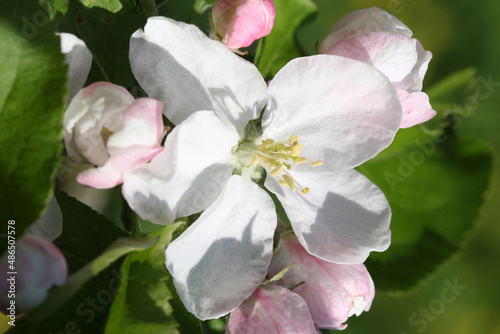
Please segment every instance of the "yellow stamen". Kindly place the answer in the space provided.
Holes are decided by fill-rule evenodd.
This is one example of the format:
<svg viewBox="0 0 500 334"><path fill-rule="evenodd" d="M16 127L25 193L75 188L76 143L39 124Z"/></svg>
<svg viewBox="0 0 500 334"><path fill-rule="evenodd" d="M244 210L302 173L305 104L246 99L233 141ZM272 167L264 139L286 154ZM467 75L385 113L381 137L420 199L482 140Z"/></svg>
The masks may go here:
<svg viewBox="0 0 500 334"><path fill-rule="evenodd" d="M293 135L288 138L288 141L275 141L269 138L264 140L258 145L251 142L244 142L240 144L238 150L246 160L246 164L259 165L263 167L269 175L276 177L280 185L290 188L294 193L298 188L302 194L306 194L310 192L310 188L302 186L288 171L291 170L291 165L292 161L296 165L303 163L310 163L311 167L321 166L323 161L310 162L307 158L300 156L301 152L304 147L302 144L299 144L299 136Z"/></svg>
<svg viewBox="0 0 500 334"><path fill-rule="evenodd" d="M308 159L304 158L305 157L300 157L300 158L294 161L295 165L297 165L301 163L305 163L308 162Z"/></svg>
<svg viewBox="0 0 500 334"><path fill-rule="evenodd" d="M293 192L297 191L296 190L296 186L294 181L291 177L287 175L283 175L283 178L288 185L292 191Z"/></svg>
<svg viewBox="0 0 500 334"><path fill-rule="evenodd" d="M283 171L283 165L281 164L276 167L276 168L271 171L271 175L274 177L275 177L282 173Z"/></svg>
<svg viewBox="0 0 500 334"><path fill-rule="evenodd" d="M321 160L311 163L311 167L316 167L321 166L323 165L323 161Z"/></svg>
<svg viewBox="0 0 500 334"><path fill-rule="evenodd" d="M278 180L279 184L285 187L289 187L289 185L283 180Z"/></svg>

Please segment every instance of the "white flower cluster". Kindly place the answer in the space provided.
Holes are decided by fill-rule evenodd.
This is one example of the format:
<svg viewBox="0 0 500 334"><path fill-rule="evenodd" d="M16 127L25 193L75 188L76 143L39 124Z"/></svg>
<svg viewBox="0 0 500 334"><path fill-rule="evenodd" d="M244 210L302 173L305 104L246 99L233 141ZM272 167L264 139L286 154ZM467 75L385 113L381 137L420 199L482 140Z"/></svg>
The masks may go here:
<svg viewBox="0 0 500 334"><path fill-rule="evenodd" d="M130 63L136 79L149 97L135 100L125 89L108 83L96 83L80 91L72 100L64 120L66 148L70 157L79 162L89 162L98 167L79 174L78 182L92 187L107 188L123 183L122 192L130 207L144 219L162 225L172 224L175 219L202 212L200 217L166 248L166 266L173 277L176 289L186 308L202 320L216 318L231 313L225 329L229 332L260 333L269 326L281 333L315 333L317 328L344 329L348 317L369 309L374 296L374 285L363 263L371 251L385 251L390 243L390 207L383 193L365 177L354 169L390 145L399 128L418 124L434 116L426 94L421 92L423 77L431 57L402 22L377 7L351 13L336 23L319 49L321 54L295 59L286 64L267 85L256 66L232 52L229 46L209 38L195 26L163 17L151 17L144 28L135 32L130 39ZM163 142L162 112L176 126ZM281 204L289 220L288 225L277 218L276 199ZM294 262L278 283L265 279L275 275ZM224 27L222 13L216 27ZM261 24L267 28L273 24L265 20ZM217 1L226 7L229 1Z"/></svg>

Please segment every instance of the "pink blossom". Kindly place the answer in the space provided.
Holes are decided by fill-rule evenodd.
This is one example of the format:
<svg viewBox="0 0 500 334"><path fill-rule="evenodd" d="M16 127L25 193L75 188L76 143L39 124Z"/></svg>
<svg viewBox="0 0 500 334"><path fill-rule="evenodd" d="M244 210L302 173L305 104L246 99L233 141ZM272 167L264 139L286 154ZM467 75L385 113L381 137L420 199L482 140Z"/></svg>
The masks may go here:
<svg viewBox="0 0 500 334"><path fill-rule="evenodd" d="M84 185L96 188L110 188L122 183L124 173L147 163L155 156L163 150L160 145L163 136L162 103L156 100L148 98L140 98L135 101L131 94L123 88L107 82L97 82L81 90L71 102L64 116L64 135L67 152L72 159L79 163L90 163L98 166L80 173L77 178L78 182Z"/></svg>
<svg viewBox="0 0 500 334"><path fill-rule="evenodd" d="M305 301L298 295L283 287L268 285L269 286L260 287L235 310L231 313L226 325L226 333L235 333L256 334L271 333L275 334L296 333L317 333Z"/></svg>
<svg viewBox="0 0 500 334"><path fill-rule="evenodd" d="M215 0L212 9L212 22L214 31L220 38L223 43L230 49L237 49L250 46L256 40L268 35L272 30L276 13L274 4L272 0Z"/></svg>
<svg viewBox="0 0 500 334"><path fill-rule="evenodd" d="M305 250L294 235L289 235L281 239L280 245L271 262L269 272L272 277L277 274L285 267L295 262L279 282L283 286L291 286L304 282L303 284L295 288L293 292L299 295L305 300L315 324L318 328L343 329L347 326L346 320L355 313L358 317L363 311L368 311L373 300L375 291L373 282L364 264L347 265L328 262L312 255Z"/></svg>
<svg viewBox="0 0 500 334"><path fill-rule="evenodd" d="M45 300L49 289L55 285L59 286L65 284L67 277L67 265L64 257L56 246L49 241L34 235L26 235L17 241L15 251L15 270L11 270L9 266L8 257L9 253L5 253L0 261L0 306L4 312L11 301L8 295L11 281L15 283L15 305L18 312L25 312L37 306ZM18 273L12 281L7 280L14 276L7 273L14 271Z"/></svg>
<svg viewBox="0 0 500 334"><path fill-rule="evenodd" d="M412 34L411 30L395 17L388 13L376 7L355 11L344 17L333 26L319 48L320 53L343 56L367 63L375 67L388 77L397 90L403 109L403 116L400 128L406 128L427 121L436 115L429 102L427 95L421 92L424 76L427 70L428 64L432 56L431 52L424 50L420 42L416 38L411 38Z"/></svg>

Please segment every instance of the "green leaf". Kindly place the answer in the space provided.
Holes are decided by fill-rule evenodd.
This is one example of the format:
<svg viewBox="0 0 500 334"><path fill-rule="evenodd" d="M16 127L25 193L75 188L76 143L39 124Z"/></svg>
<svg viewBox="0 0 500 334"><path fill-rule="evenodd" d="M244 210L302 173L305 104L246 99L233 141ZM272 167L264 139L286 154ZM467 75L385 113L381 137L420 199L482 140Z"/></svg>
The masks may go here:
<svg viewBox="0 0 500 334"><path fill-rule="evenodd" d="M429 88L425 89L433 109L437 111L437 116L424 124L425 128L430 129L436 129L441 130L443 126L446 126L447 122L446 118L450 115L459 115L467 117L471 116L474 112L466 102L475 96L474 91L478 85L477 72L475 68L466 68L455 72L447 76ZM464 103L458 105L456 101L463 101Z"/></svg>
<svg viewBox="0 0 500 334"><path fill-rule="evenodd" d="M290 60L301 55L296 45L295 38L295 31L306 18L316 12L317 8L315 4L310 0L274 0L276 11L276 16L271 34L261 41L259 47L257 54L257 66L264 78L272 77Z"/></svg>
<svg viewBox="0 0 500 334"><path fill-rule="evenodd" d="M429 88L425 90L432 104L437 103L446 103L450 105L462 100L469 94L466 94L476 87L477 83L477 79L476 78L477 72L475 68L465 68L449 75Z"/></svg>
<svg viewBox="0 0 500 334"><path fill-rule="evenodd" d="M60 13L65 14L68 8L68 6L69 0L40 0L40 2L46 5L49 9L50 15L52 19L54 18L57 12L62 12Z"/></svg>
<svg viewBox="0 0 500 334"><path fill-rule="evenodd" d="M151 247L155 244L156 239L139 240L120 238L113 243L107 250L93 261L68 278L68 280L64 286L53 288L47 299L37 309L30 312L26 317L28 321L38 321L45 318L53 313L67 302L81 289L84 284L102 271L107 268L121 257L133 251L147 249Z"/></svg>
<svg viewBox="0 0 500 334"><path fill-rule="evenodd" d="M127 233L115 227L113 223L86 205L60 191L56 191L55 195L62 212L63 218L63 233L54 242L57 247L61 250L67 261L70 275L75 272L95 259L119 237L129 237Z"/></svg>
<svg viewBox="0 0 500 334"><path fill-rule="evenodd" d="M55 34L55 28L44 8L39 6L36 1L5 0L0 2L0 69L1 76L0 85L0 197L2 201L0 208L0 220L4 225L9 220L15 220L16 237L20 237L29 226L37 220L45 209L53 188L53 182L60 159L62 148L62 120L64 109L64 100L67 90L65 86L67 68L60 50L60 40ZM0 253L5 251L7 243L2 241Z"/></svg>
<svg viewBox="0 0 500 334"><path fill-rule="evenodd" d="M130 36L138 29L143 27L147 17L136 5L134 0L103 0L99 1L93 0L71 0L67 12L60 22L60 31L72 33L83 40L93 55L93 63L86 85L98 81L108 81L130 89L135 86L135 80L131 71L128 57Z"/></svg>
<svg viewBox="0 0 500 334"><path fill-rule="evenodd" d="M105 333L178 333L179 321L181 333L192 333L201 332L201 326L198 320L191 315L191 317L182 312L183 304L174 298L172 280L165 266L165 248L171 242L173 233L181 224L172 224L151 235L154 237L159 235L159 239L153 248L129 254L122 265L121 275L125 278L119 288L117 297L111 309ZM174 309L169 302L173 302Z"/></svg>
<svg viewBox="0 0 500 334"><path fill-rule="evenodd" d="M391 292L404 292L416 287L433 273L448 260L459 253L468 236L468 232L473 228L490 183L490 175L492 171L492 153L488 145L477 139L458 140L453 129L449 128L440 136L432 136L425 134L419 127L400 130L393 145L377 157L357 169L378 185L385 194L391 206L392 212L391 228L392 232L392 240L390 248L382 253L372 253L366 264L378 288Z"/></svg>

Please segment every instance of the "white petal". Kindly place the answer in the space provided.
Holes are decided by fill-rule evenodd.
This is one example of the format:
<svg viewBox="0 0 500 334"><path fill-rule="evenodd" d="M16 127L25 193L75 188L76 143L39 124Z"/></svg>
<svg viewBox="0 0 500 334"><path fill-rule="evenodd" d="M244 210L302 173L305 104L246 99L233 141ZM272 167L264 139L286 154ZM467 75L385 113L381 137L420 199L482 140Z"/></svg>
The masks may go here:
<svg viewBox="0 0 500 334"><path fill-rule="evenodd" d="M123 120L124 126L120 131L116 132L109 137L106 145L109 153L112 156L116 154L127 152L141 148L148 149L156 148L160 145L163 133L162 103L156 100L148 98L139 98L132 103L123 113Z"/></svg>
<svg viewBox="0 0 500 334"><path fill-rule="evenodd" d="M92 55L86 46L85 43L74 35L69 33L59 33L61 41L61 50L65 57L65 62L68 66L68 81L67 85L69 90L66 101L68 104L71 100L84 85L87 79L92 63Z"/></svg>
<svg viewBox="0 0 500 334"><path fill-rule="evenodd" d="M366 34L356 36L337 43L328 51L328 54L346 57L364 62L373 66L386 75L393 84L398 88L407 75L411 73L417 61L417 51L416 46L417 40L401 34L382 32Z"/></svg>
<svg viewBox="0 0 500 334"><path fill-rule="evenodd" d="M266 84L256 67L252 64L235 55L220 42L209 39L195 26L162 17L151 17L143 30L136 31L132 36L130 44L130 59L132 70L139 83L151 97L161 100L164 104L164 113L175 124L179 124L194 112L201 110L213 110L224 121L234 124L239 131L243 130L249 120L258 117L267 100Z"/></svg>
<svg viewBox="0 0 500 334"><path fill-rule="evenodd" d="M48 204L47 210L39 220L29 227L27 233L43 238L49 241L53 241L54 240L61 235L62 231L63 222L63 218L61 210L55 197L53 194Z"/></svg>
<svg viewBox="0 0 500 334"><path fill-rule="evenodd" d="M112 132L119 131L123 126L123 121L121 115L134 101L133 97L125 88L106 82L97 82L79 91L77 95L74 97L65 113L63 122L65 143L68 154L75 162L82 163L90 162L95 165L102 166L109 158L106 147L105 139L102 134L104 128Z"/></svg>
<svg viewBox="0 0 500 334"><path fill-rule="evenodd" d="M272 253L273 235L277 220L274 204L266 192L249 179L234 174L229 180L220 197L177 239L170 244L166 251L166 265L173 277L177 291L186 308L201 320L220 317L237 308L262 282L267 272Z"/></svg>
<svg viewBox="0 0 500 334"><path fill-rule="evenodd" d="M266 179L266 187L277 194L300 242L309 253L327 261L343 264L354 264L364 262L371 251L385 251L389 246L391 233L389 229L391 214L389 205L384 195L379 188L358 172L354 170L346 170L335 173L318 174L314 173L292 173L299 183L311 189L309 193L303 194L299 191L293 192L278 185L273 178Z"/></svg>
<svg viewBox="0 0 500 334"><path fill-rule="evenodd" d="M292 135L297 135L304 146L301 155L312 161L323 160L324 165L314 170L321 171L333 171L354 167L371 158L391 143L401 122L402 110L395 88L384 75L369 65L353 60L337 56L324 55L294 59L282 69L271 82L269 88L270 101L263 116L263 124L264 132L260 139L286 140ZM306 163L296 167L300 171L310 167Z"/></svg>
<svg viewBox="0 0 500 334"><path fill-rule="evenodd" d="M396 32L411 37L413 32L403 23L394 16L383 10L377 7L369 8L355 11L345 16L335 24L333 26L320 46L319 51L321 53L328 53L328 50L339 41L348 38L364 34L376 32Z"/></svg>
<svg viewBox="0 0 500 334"><path fill-rule="evenodd" d="M231 314L227 322L225 329L227 334L237 334L241 333L250 334L260 334L265 333L282 334L299 333L303 334L312 333L317 333L312 319L305 301L297 294L285 288L277 286L269 285L270 286L260 287Z"/></svg>
<svg viewBox="0 0 500 334"><path fill-rule="evenodd" d="M429 63L432 57L432 53L423 49L421 42L417 40L416 44L417 50L417 55L418 57L417 62L409 78L408 82L412 83L410 87L402 89L407 89L409 93L416 92L420 92L422 89L424 76L428 68Z"/></svg>
<svg viewBox="0 0 500 334"><path fill-rule="evenodd" d="M124 174L123 195L133 210L137 212L141 217L154 223L163 224L172 223L175 218L185 216L205 210L219 195L234 169L236 158L231 151L233 147L237 145L239 137L235 130L224 125L212 111L200 111L191 116L168 135L165 144L165 150L157 156L147 165Z"/></svg>

